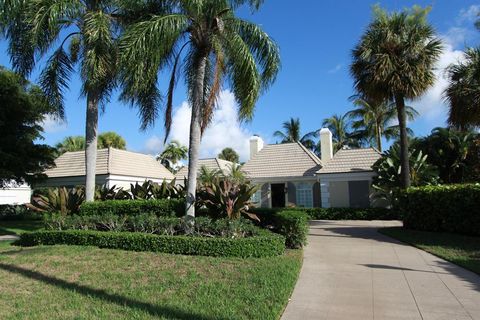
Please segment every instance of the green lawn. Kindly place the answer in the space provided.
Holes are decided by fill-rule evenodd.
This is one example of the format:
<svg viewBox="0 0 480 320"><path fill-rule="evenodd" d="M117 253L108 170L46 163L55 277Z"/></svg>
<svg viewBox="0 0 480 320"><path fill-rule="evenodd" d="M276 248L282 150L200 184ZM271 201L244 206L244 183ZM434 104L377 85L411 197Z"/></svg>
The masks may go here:
<svg viewBox="0 0 480 320"><path fill-rule="evenodd" d="M8 221L4 221L0 220L0 235L8 235L19 234L25 232L30 232L42 229L43 227L43 222L39 220L28 220Z"/></svg>
<svg viewBox="0 0 480 320"><path fill-rule="evenodd" d="M461 266L474 272L480 275L480 237L463 236L455 234L445 233L428 232L404 229L400 227L393 227L380 229L379 232L386 235L412 245Z"/></svg>
<svg viewBox="0 0 480 320"><path fill-rule="evenodd" d="M0 245L0 319L204 319L278 319L282 312L294 287L302 262L302 250L287 250L286 254L278 257L257 259L221 258L175 255L103 249L77 246L43 246L28 248L14 247L5 242Z"/></svg>

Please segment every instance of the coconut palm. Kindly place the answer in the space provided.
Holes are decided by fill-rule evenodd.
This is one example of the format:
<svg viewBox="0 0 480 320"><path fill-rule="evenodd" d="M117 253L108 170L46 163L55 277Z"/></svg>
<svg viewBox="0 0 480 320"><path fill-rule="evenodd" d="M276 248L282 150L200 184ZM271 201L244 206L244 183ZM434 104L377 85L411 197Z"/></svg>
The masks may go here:
<svg viewBox="0 0 480 320"><path fill-rule="evenodd" d="M456 64L451 65L447 70L449 78L449 85L445 91L444 94L449 104L449 115L448 122L458 129L465 130L471 127L480 127L480 48L470 48L465 53L465 60Z"/></svg>
<svg viewBox="0 0 480 320"><path fill-rule="evenodd" d="M85 138L82 136L69 136L64 138L61 142L57 143L55 147L57 150L57 154L62 154L66 152L79 151L81 151L85 150Z"/></svg>
<svg viewBox="0 0 480 320"><path fill-rule="evenodd" d="M194 207L200 142L203 132L210 122L214 113L216 101L224 80L228 81L238 104L239 120L250 120L253 116L255 104L261 92L271 85L277 74L280 64L278 47L260 27L237 17L234 11L244 3L258 9L261 0L161 1L150 1L149 14L126 31L120 44L123 88L122 96L124 100L132 102L138 107L144 127L152 124L158 116L160 96L157 86L158 73L170 66L171 75L166 97L165 110L165 120L166 138L170 131L173 93L177 79L182 69L191 108L191 115L189 145L189 170L187 191L186 212L188 216L195 216ZM156 10L153 4L159 4L160 10Z"/></svg>
<svg viewBox="0 0 480 320"><path fill-rule="evenodd" d="M345 114L346 115L338 115L336 114L332 116L323 120L322 127L328 128L332 133L333 146L334 152L338 151L344 147L359 147L362 142L352 137L350 130L351 125L349 121L349 117ZM317 147L317 151L320 151L321 147L319 142Z"/></svg>
<svg viewBox="0 0 480 320"><path fill-rule="evenodd" d="M352 52L353 60L350 70L352 74L357 92L363 95L374 99L395 101L397 111L400 133L401 159L403 188L410 186L408 151L407 120L405 104L405 100L418 98L428 89L432 86L435 80L434 67L442 51L442 45L433 28L426 20L430 8L423 9L418 6L389 14L378 6L374 6L374 18Z"/></svg>
<svg viewBox="0 0 480 320"><path fill-rule="evenodd" d="M384 138L388 141L399 136L399 125L391 125L397 118L397 112L395 104L384 100L376 101L372 99L364 98L358 95L353 95L351 99L356 108L348 112L347 115L352 121L351 125L353 130L351 136L371 142L373 141L377 149L382 153L382 138ZM413 107L407 106L405 107L407 118L412 121L419 114ZM413 132L408 128L409 135L413 135Z"/></svg>
<svg viewBox="0 0 480 320"><path fill-rule="evenodd" d="M186 159L188 154L188 148L180 143L180 142L176 140L172 140L165 148L156 158L159 161L172 171L175 165L181 160Z"/></svg>
<svg viewBox="0 0 480 320"><path fill-rule="evenodd" d="M317 131L310 132L300 137L301 127L299 118L290 118L290 120L283 122L282 126L284 130L283 132L278 130L274 132L274 136L280 138L282 143L299 142L309 149L313 149L315 145L313 139L319 135Z"/></svg>
<svg viewBox="0 0 480 320"><path fill-rule="evenodd" d="M126 142L124 138L117 133L112 131L107 131L109 132L104 132L98 135L98 149L108 148L110 147L123 150L126 150Z"/></svg>
<svg viewBox="0 0 480 320"><path fill-rule="evenodd" d="M228 147L226 148L225 148L218 154L218 158L221 159L235 163L238 163L239 161L239 156L237 152L233 149Z"/></svg>
<svg viewBox="0 0 480 320"><path fill-rule="evenodd" d="M214 183L224 176L221 170L217 169L210 169L205 166L205 165L202 165L198 173L198 182L202 185L210 185Z"/></svg>
<svg viewBox="0 0 480 320"><path fill-rule="evenodd" d="M9 41L9 50L13 67L24 75L29 75L39 59L48 56L46 64L40 76L40 83L51 104L56 106L58 118L64 118L64 91L68 89L68 81L78 64L82 81L82 95L86 97L86 201L93 201L95 190L95 168L97 153L97 131L99 106L103 106L115 85L116 63L117 50L115 40L115 25L118 20L113 0L63 0L59 1L49 0L21 0L2 2L2 29Z"/></svg>

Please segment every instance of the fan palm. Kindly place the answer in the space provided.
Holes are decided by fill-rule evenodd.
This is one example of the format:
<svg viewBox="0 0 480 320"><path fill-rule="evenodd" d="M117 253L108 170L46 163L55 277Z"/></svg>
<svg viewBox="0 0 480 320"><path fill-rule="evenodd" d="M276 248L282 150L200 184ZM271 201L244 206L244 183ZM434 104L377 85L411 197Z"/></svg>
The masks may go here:
<svg viewBox="0 0 480 320"><path fill-rule="evenodd" d="M161 161L168 168L173 169L173 166L181 160L186 159L188 154L188 148L180 143L180 142L176 140L172 140L165 148L160 155L157 156L157 160Z"/></svg>
<svg viewBox="0 0 480 320"><path fill-rule="evenodd" d="M353 130L352 135L353 136L363 140L374 141L377 149L382 153L382 139L383 137L388 141L393 138L398 138L399 134L399 129L398 125L391 125L397 118L397 112L395 104L385 100L381 101L377 101L359 96L360 95L353 95L351 99L356 108L348 112L347 115L352 121L351 125ZM419 114L413 107L405 106L406 113L408 120L412 120ZM407 130L410 136L414 134L408 127Z"/></svg>
<svg viewBox="0 0 480 320"><path fill-rule="evenodd" d="M347 115L336 115L336 114L332 116L323 120L322 127L328 128L332 132L333 148L335 152L341 149L345 146L354 147L358 147L362 144L360 141L352 137L351 133L349 132L351 124ZM320 141L316 149L321 150Z"/></svg>
<svg viewBox="0 0 480 320"><path fill-rule="evenodd" d="M444 94L450 106L448 122L458 129L464 130L470 127L480 127L480 48L471 48L466 51L464 61L453 65L448 68L449 81L449 85L445 91Z"/></svg>
<svg viewBox="0 0 480 320"><path fill-rule="evenodd" d="M126 142L124 138L117 133L112 131L108 131L110 132L104 132L98 135L98 149L108 148L110 147L118 149L125 150L126 148Z"/></svg>
<svg viewBox="0 0 480 320"><path fill-rule="evenodd" d="M52 105L56 105L58 118L64 118L63 92L68 89L68 82L78 63L82 81L82 95L86 97L86 201L93 201L95 190L95 169L97 150L98 109L108 98L115 85L116 59L115 27L117 20L114 14L115 8L113 0L20 0L2 2L2 29L9 41L9 50L13 67L24 75L30 74L38 57L49 56L40 77L40 83Z"/></svg>
<svg viewBox="0 0 480 320"><path fill-rule="evenodd" d="M85 150L85 138L82 136L69 136L60 142L56 144L55 149L56 147L58 154L62 154L66 152L79 151Z"/></svg>
<svg viewBox="0 0 480 320"><path fill-rule="evenodd" d="M239 161L239 156L237 152L233 149L228 147L226 148L225 148L218 154L218 158L221 159L235 163L238 163Z"/></svg>
<svg viewBox="0 0 480 320"><path fill-rule="evenodd" d="M315 145L313 138L318 137L318 132L314 131L306 134L301 137L300 138L301 130L300 122L299 118L290 118L290 120L283 122L282 126L284 130L283 132L279 130L275 131L273 136L280 138L282 143L299 142L309 149L313 149Z"/></svg>
<svg viewBox="0 0 480 320"><path fill-rule="evenodd" d="M144 127L152 124L157 117L160 95L156 86L159 71L171 66L171 75L168 88L165 109L165 128L167 137L171 128L172 97L179 73L182 68L191 109L191 115L189 146L189 166L186 208L186 215L195 216L195 200L199 147L202 135L212 118L217 98L224 79L228 80L239 106L238 111L240 120L250 120L253 116L255 104L261 92L271 85L277 74L280 65L278 48L273 41L259 26L236 17L235 10L244 3L257 8L261 1L257 0L165 1L150 1L154 4L158 3L160 10L152 10L153 5L149 7L150 13L126 31L120 43L122 72L121 77L123 87L122 98L138 106Z"/></svg>
<svg viewBox="0 0 480 320"><path fill-rule="evenodd" d="M410 187L410 182L408 154L408 140L406 123L407 119L406 115L405 100L418 98L429 88L433 85L435 80L434 67L442 51L442 45L433 28L426 20L429 8L423 9L417 6L403 11L390 14L376 6L374 10L374 18L352 52L353 60L350 70L358 93L376 100L390 100L395 101L397 111L400 133L401 158L403 187Z"/></svg>

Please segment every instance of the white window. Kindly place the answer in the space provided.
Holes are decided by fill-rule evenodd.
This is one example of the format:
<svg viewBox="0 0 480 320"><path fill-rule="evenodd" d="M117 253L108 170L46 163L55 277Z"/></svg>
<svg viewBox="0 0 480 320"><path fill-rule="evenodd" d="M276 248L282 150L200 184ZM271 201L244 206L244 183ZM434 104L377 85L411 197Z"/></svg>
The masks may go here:
<svg viewBox="0 0 480 320"><path fill-rule="evenodd" d="M302 207L310 208L313 207L313 198L312 185L307 183L298 183L296 187L296 198L297 206Z"/></svg>

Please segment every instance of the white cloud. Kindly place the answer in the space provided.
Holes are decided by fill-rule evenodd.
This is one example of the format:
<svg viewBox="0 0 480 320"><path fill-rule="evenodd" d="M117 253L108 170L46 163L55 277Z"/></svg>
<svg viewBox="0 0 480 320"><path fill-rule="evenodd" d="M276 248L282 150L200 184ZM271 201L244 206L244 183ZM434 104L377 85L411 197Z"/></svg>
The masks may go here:
<svg viewBox="0 0 480 320"><path fill-rule="evenodd" d="M216 157L224 147L230 147L238 152L242 161L247 160L249 155L249 138L252 134L240 125L237 115L237 106L235 102L234 94L227 90L220 92L217 108L213 119L210 125L205 131L202 139L200 151L200 158ZM184 145L188 146L189 142L189 131L191 115L191 110L187 102L183 102L180 107L174 111L172 127L170 136L172 140L177 140Z"/></svg>
<svg viewBox="0 0 480 320"><path fill-rule="evenodd" d="M147 140L144 145L144 152L145 152L152 155L158 155L162 150L164 144L162 139L155 135L154 135L147 139Z"/></svg>
<svg viewBox="0 0 480 320"><path fill-rule="evenodd" d="M42 126L45 133L54 133L63 131L67 129L67 125L66 122L59 120L53 116L51 115L46 115L43 120L40 124L40 126Z"/></svg>
<svg viewBox="0 0 480 320"><path fill-rule="evenodd" d="M471 6L467 8L461 9L459 15L457 19L457 23L459 24L467 22L470 23L474 21L479 18L480 9L480 5L471 5Z"/></svg>
<svg viewBox="0 0 480 320"><path fill-rule="evenodd" d="M343 65L344 64L337 64L335 67L327 71L329 74L333 74L336 73L342 69Z"/></svg>

